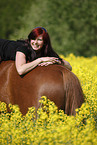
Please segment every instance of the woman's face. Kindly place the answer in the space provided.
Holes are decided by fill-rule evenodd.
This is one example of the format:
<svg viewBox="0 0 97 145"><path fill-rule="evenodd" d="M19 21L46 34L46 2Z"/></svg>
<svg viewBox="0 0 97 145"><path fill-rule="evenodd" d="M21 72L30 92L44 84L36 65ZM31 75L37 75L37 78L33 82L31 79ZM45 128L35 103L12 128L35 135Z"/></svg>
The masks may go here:
<svg viewBox="0 0 97 145"><path fill-rule="evenodd" d="M41 49L43 46L43 39L41 34L40 36L39 36L34 40L31 39L30 44L32 48L36 51Z"/></svg>

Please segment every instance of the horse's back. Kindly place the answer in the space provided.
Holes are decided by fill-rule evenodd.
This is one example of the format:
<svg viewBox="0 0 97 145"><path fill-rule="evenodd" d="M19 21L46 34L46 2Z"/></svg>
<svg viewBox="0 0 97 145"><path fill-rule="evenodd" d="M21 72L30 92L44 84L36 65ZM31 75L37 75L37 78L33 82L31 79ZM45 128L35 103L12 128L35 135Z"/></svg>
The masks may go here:
<svg viewBox="0 0 97 145"><path fill-rule="evenodd" d="M22 113L24 114L27 112L27 108L33 106L35 106L37 109L39 106L39 100L41 96L46 96L51 100L55 102L59 109L63 109L71 110L67 107L70 106L70 105L67 98L71 99L70 98L70 94L72 99L74 98L71 91L73 91L77 89L70 85L77 82L76 81L77 79L76 76L74 74L64 67L60 65L50 65L46 67L45 66L41 67L37 67L25 75L23 76L19 76L17 72L15 67L14 62L10 61L6 61L8 62L2 62L0 65L0 80L2 80L2 83L0 83L0 93L1 101L5 101L8 105L10 103L14 104L18 104L20 108ZM80 104L75 106L81 106L81 105L83 101L78 103ZM69 114L71 113L67 111L68 115ZM73 79L73 83L71 79L71 77ZM81 91L79 95L83 93ZM79 91L78 89L77 92ZM83 97L82 95L81 98ZM68 94L69 92L69 96Z"/></svg>
<svg viewBox="0 0 97 145"><path fill-rule="evenodd" d="M0 92L1 100L6 102L7 104L11 103L13 104L17 104L20 106L21 110L24 110L24 108L29 108L27 107L35 106L37 109L39 106L39 100L41 96L46 96L51 100L52 100L56 103L59 108L63 109L63 105L64 103L63 98L64 98L63 79L62 73L59 68L59 67L52 66L50 65L47 67L37 67L30 72L23 76L19 76L17 72L15 67L14 62L10 61L6 62L2 62L0 68L1 73L0 76L0 80L3 80L3 83L1 83ZM56 96L58 96L57 99L56 101ZM27 112L27 109L26 110Z"/></svg>

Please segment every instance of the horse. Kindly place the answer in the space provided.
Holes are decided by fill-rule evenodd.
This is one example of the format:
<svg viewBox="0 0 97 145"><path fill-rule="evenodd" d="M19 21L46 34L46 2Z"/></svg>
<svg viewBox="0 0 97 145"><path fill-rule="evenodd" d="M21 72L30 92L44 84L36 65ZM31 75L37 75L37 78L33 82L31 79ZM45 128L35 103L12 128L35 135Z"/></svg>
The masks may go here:
<svg viewBox="0 0 97 145"><path fill-rule="evenodd" d="M33 106L37 109L38 109L40 105L39 101L41 97L41 96L45 96L52 101L53 101L58 108L64 110L64 112L68 115L75 115L76 113L75 109L81 107L81 106L84 101L84 96L82 88L79 80L76 75L65 67L61 65L56 64L45 66L38 66L26 74L21 76L17 73L14 61L8 60L10 61L5 61L1 62L0 67L0 101L5 102L7 105L11 103L12 105L17 104L19 107L22 114L24 115L27 113L28 109L28 107L32 107Z"/></svg>

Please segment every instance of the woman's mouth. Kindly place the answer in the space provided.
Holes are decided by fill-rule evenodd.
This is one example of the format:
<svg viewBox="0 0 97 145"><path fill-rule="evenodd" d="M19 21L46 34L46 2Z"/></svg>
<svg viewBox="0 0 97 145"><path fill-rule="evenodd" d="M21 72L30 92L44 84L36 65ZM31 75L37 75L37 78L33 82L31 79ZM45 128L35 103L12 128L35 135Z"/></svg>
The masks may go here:
<svg viewBox="0 0 97 145"><path fill-rule="evenodd" d="M35 46L37 45L33 46L33 49L38 50L39 49L39 45Z"/></svg>

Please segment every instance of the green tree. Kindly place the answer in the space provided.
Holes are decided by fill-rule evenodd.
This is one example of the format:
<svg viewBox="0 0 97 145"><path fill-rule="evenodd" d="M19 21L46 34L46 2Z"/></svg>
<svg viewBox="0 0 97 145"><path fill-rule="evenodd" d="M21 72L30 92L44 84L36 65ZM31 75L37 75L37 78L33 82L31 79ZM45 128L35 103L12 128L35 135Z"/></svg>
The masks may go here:
<svg viewBox="0 0 97 145"><path fill-rule="evenodd" d="M89 0L63 0L57 1L59 0L44 0L46 1L40 0L36 0L32 5L27 14L20 20L22 24L22 28L20 30L16 30L16 32L10 38L18 39L27 37L28 34L34 27L41 26L45 27L50 35L52 44L55 50L59 53L66 55L70 53L74 53L75 55L79 55L88 56L97 55L97 48L96 50L97 44L97 34L96 36L97 30L97 4L96 0L89 1Z"/></svg>
<svg viewBox="0 0 97 145"><path fill-rule="evenodd" d="M0 29L1 27L0 33L0 37L3 38L9 38L9 35L13 33L16 28L20 29L21 27L20 17L22 17L27 10L30 6L30 5L32 2L32 0L27 0L29 1L23 0L2 0L4 1L0 1Z"/></svg>

